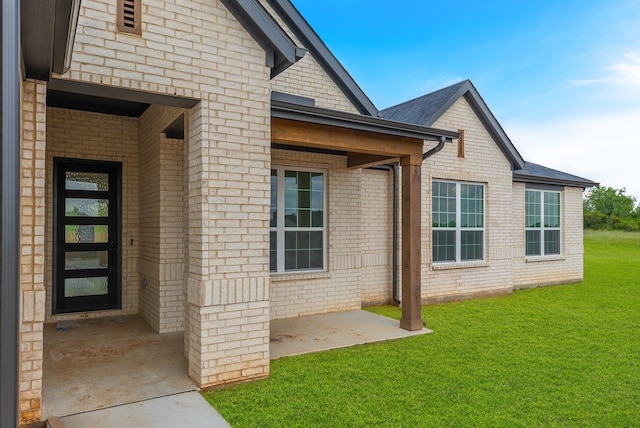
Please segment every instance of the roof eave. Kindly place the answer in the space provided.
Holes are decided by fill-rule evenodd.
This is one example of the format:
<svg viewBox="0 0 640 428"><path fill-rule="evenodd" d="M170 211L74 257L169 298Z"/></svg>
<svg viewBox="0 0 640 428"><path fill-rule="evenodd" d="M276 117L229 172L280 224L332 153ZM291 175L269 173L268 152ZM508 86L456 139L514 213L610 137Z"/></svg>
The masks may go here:
<svg viewBox="0 0 640 428"><path fill-rule="evenodd" d="M586 188L597 186L599 183L594 182L589 180L581 180L561 179L539 176L534 176L527 174L520 174L514 170L513 175L513 181L515 182L530 183L541 184L558 185L571 187Z"/></svg>
<svg viewBox="0 0 640 428"><path fill-rule="evenodd" d="M286 33L275 20L257 0L220 0L224 5L252 37L263 49L266 55L265 64L271 68L271 78L273 78L302 58L306 54L306 50L297 47L295 43Z"/></svg>
<svg viewBox="0 0 640 428"><path fill-rule="evenodd" d="M47 0L22 0L20 4L21 36L22 52L26 77L45 81L49 81L53 72L62 74L69 70L80 4L80 0L63 1Z"/></svg>
<svg viewBox="0 0 640 428"><path fill-rule="evenodd" d="M392 121L376 117L345 112L272 100L271 109L272 117L299 121L304 122L378 133L389 135L435 141L439 141L442 136L450 141L459 137L457 132Z"/></svg>

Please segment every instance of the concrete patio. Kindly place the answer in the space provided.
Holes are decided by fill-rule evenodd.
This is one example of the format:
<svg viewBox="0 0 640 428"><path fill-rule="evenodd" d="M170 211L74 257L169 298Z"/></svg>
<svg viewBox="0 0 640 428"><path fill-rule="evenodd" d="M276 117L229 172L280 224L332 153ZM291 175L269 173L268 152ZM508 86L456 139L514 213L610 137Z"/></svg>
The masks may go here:
<svg viewBox="0 0 640 428"><path fill-rule="evenodd" d="M183 426L202 426L227 427L226 423L198 392L198 388L187 375L187 363L183 356L183 333L156 334L139 316L122 316L99 319L62 322L46 325L44 332L44 360L43 405L45 418L59 417L60 426L139 426L174 427L179 420ZM431 332L427 329L411 332L399 328L399 322L364 311L353 311L271 321L270 355L272 359L407 337Z"/></svg>
<svg viewBox="0 0 640 428"><path fill-rule="evenodd" d="M396 339L428 333L432 330L425 329L414 331L407 331L399 327L399 321L374 314L370 312L361 310L357 311L342 312L271 321L270 330L270 356L272 360L284 357L348 347Z"/></svg>

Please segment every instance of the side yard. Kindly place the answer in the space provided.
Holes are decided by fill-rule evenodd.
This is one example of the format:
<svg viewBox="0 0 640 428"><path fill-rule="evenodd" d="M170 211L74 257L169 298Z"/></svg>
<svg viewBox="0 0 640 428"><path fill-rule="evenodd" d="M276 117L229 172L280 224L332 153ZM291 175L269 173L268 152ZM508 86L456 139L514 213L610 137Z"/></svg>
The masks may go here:
<svg viewBox="0 0 640 428"><path fill-rule="evenodd" d="M423 308L423 318L434 333L395 341L272 361L270 379L208 392L204 395L233 427L428 426L640 426L640 309L640 233L586 231L585 236L585 281L577 284L519 291L507 297L434 305ZM392 307L377 307L371 311L399 319L400 309Z"/></svg>

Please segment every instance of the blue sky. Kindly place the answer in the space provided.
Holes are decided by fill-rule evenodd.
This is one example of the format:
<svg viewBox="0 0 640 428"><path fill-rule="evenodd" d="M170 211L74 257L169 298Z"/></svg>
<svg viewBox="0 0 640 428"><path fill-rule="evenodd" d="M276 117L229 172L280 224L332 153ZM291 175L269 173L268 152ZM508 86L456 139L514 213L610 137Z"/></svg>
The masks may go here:
<svg viewBox="0 0 640 428"><path fill-rule="evenodd" d="M525 159L594 180L613 187L627 187L627 193L640 198L640 0L589 0L489 1L455 0L442 1L420 0L292 0L294 4L378 108L382 109L436 90L468 78L472 81Z"/></svg>

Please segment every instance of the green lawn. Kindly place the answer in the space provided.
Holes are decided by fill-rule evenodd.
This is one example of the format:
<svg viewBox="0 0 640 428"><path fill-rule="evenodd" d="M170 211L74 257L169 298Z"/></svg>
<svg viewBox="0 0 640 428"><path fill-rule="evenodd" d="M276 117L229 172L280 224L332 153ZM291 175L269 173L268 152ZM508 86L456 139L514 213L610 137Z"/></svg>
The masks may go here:
<svg viewBox="0 0 640 428"><path fill-rule="evenodd" d="M617 232L586 232L585 281L579 284L519 291L506 297L427 306L423 308L423 317L433 334L387 342L272 361L270 379L208 392L204 395L233 427L330 427L531 426L627 427L640 426L640 235ZM399 309L381 306L370 310L399 319Z"/></svg>

